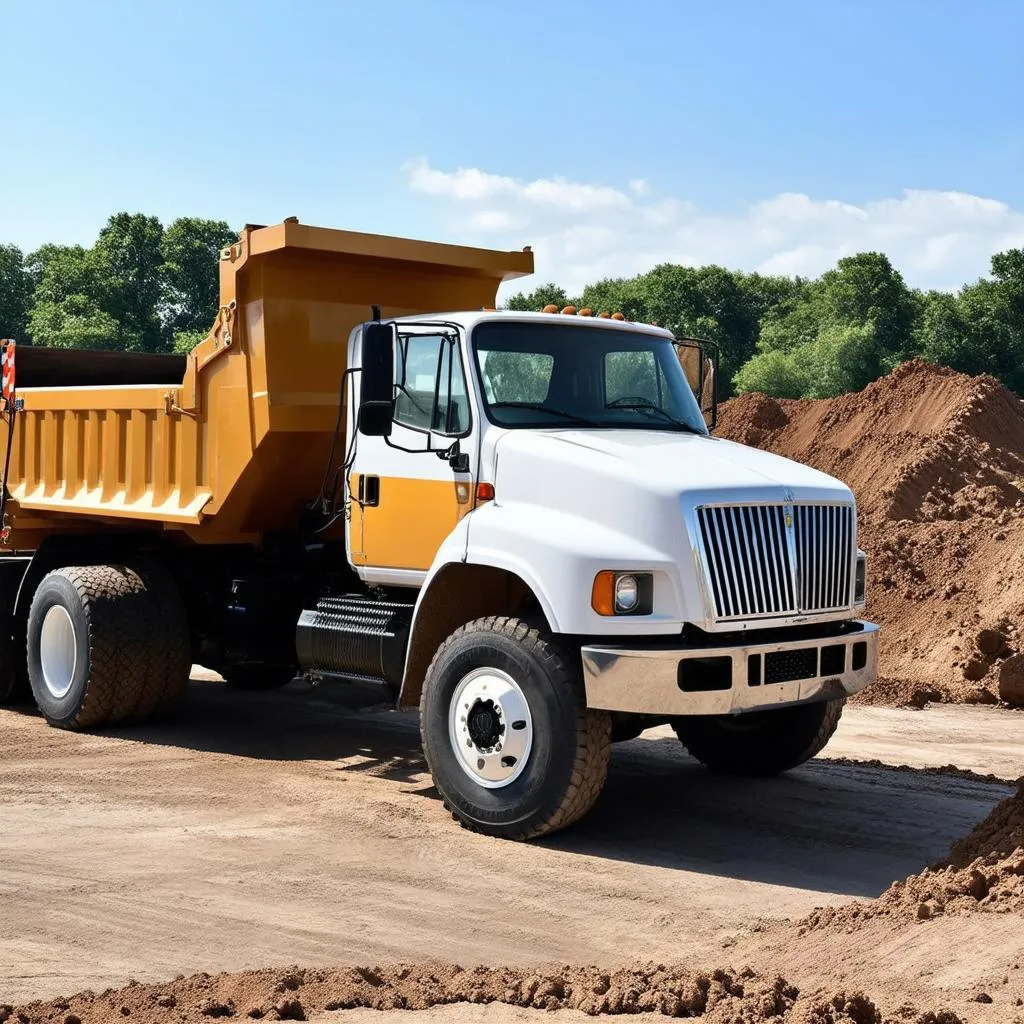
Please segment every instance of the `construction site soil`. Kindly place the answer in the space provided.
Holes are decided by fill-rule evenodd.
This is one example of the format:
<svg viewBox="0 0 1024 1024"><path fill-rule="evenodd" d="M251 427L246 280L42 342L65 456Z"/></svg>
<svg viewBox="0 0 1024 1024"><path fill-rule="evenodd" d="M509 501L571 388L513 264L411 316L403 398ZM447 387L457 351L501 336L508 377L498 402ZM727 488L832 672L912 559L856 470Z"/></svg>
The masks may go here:
<svg viewBox="0 0 1024 1024"><path fill-rule="evenodd" d="M680 966L648 965L608 972L594 967L564 967L553 970L394 964L343 970L266 970L216 976L203 974L156 986L136 984L98 994L88 993L18 1008L0 1007L0 1020L50 1024L96 1024L128 1019L138 1024L159 1024L227 1018L258 1020L345 1020L343 1012L363 1008L379 1011L414 1011L455 1004L476 1008L489 1004L532 1010L573 1010L584 1016L635 1014L702 1019L707 1024L753 1024L766 1021L793 1024L879 1024L884 1019L872 1000L861 992L801 993L782 978L760 977L752 970L700 973ZM919 1024L964 1024L953 1011L910 1011L890 1020L915 1021ZM478 1020L478 1015L462 1014L459 1019Z"/></svg>
<svg viewBox="0 0 1024 1024"><path fill-rule="evenodd" d="M546 1018L569 1024L596 1013L693 1017L711 1024L1011 1024L1024 1021L1024 928L1015 872L1022 861L1022 797L1005 781L1024 758L1015 714L996 708L850 708L829 752L781 780L745 780L710 777L664 728L617 747L609 788L587 823L550 844L504 844L459 832L431 797L412 718L296 684L278 693L241 697L214 682L194 685L189 714L179 725L92 736L51 730L31 715L0 714L0 1021L35 1024L182 1024L213 1019L342 1021L346 1024L521 1024ZM973 771L947 767L951 752ZM890 882L934 864L896 887Z"/></svg>
<svg viewBox="0 0 1024 1024"><path fill-rule="evenodd" d="M858 542L868 553L868 613L880 626L880 680L856 699L866 702L916 706L939 701L1024 704L1024 402L989 375L972 377L914 359L859 392L823 400L776 400L760 394L743 395L722 405L718 435L775 452L839 477L852 488L858 503Z"/></svg>

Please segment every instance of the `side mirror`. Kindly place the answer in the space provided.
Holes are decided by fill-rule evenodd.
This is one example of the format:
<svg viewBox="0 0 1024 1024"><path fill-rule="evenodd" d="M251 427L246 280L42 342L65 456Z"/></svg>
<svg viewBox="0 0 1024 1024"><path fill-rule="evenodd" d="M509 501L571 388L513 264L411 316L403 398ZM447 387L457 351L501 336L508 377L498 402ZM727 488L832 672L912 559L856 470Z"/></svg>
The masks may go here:
<svg viewBox="0 0 1024 1024"><path fill-rule="evenodd" d="M702 412L709 428L712 432L717 424L718 398L718 370L719 354L717 345L712 345L710 356L706 350L702 351L703 367L703 377L701 391L699 397Z"/></svg>
<svg viewBox="0 0 1024 1024"><path fill-rule="evenodd" d="M717 405L718 347L714 342L689 338L676 338L675 346L678 359L701 409L705 422L712 431L717 423Z"/></svg>
<svg viewBox="0 0 1024 1024"><path fill-rule="evenodd" d="M387 437L391 435L395 408L394 362L397 332L393 324L371 322L363 326L362 335L360 389L360 400L358 412L358 431L366 436Z"/></svg>

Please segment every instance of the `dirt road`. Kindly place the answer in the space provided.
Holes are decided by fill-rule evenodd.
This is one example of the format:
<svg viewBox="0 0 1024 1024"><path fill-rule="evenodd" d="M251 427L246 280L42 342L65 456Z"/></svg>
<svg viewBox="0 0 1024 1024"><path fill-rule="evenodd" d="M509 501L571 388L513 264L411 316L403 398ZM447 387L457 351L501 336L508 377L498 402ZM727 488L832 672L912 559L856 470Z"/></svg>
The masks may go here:
<svg viewBox="0 0 1024 1024"><path fill-rule="evenodd" d="M0 1003L69 993L83 988L277 964L330 964L437 958L503 964L567 961L611 966L645 958L709 962L709 953L742 938L759 918L797 916L826 903L873 895L937 857L1010 791L1006 785L981 779L819 759L782 779L742 782L709 777L663 729L616 748L609 785L597 808L579 828L537 845L506 844L464 833L444 814L419 756L415 716L390 712L347 689L310 689L298 683L274 695L239 695L216 683L194 684L188 710L181 722L102 735L77 735L49 729L37 717L0 711ZM935 708L922 712L850 707L828 756L936 767L951 763L1010 779L1024 766L1024 731L1013 713L977 708Z"/></svg>

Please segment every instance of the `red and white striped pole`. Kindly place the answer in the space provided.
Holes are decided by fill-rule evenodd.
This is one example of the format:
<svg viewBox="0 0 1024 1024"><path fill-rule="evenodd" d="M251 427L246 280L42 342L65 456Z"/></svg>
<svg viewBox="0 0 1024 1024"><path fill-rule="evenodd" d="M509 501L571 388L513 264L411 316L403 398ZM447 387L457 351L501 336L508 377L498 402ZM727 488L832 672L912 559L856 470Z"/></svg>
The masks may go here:
<svg viewBox="0 0 1024 1024"><path fill-rule="evenodd" d="M15 354L16 346L14 340L9 339L0 341L2 347L2 358L0 358L0 367L2 367L2 396L9 406L13 407L16 387L15 380Z"/></svg>

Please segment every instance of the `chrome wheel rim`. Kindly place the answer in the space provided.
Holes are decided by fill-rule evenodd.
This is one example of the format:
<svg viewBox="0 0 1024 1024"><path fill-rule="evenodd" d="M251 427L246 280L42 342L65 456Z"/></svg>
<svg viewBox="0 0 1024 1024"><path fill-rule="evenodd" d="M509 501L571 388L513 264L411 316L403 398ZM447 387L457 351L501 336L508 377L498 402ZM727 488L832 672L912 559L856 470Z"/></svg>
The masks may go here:
<svg viewBox="0 0 1024 1024"><path fill-rule="evenodd" d="M66 696L73 684L77 662L77 640L73 623L67 610L62 605L53 605L47 611L43 619L40 635L40 661L44 685L52 697L60 699Z"/></svg>
<svg viewBox="0 0 1024 1024"><path fill-rule="evenodd" d="M521 775L527 764L532 747L533 731L532 715L524 693L512 677L503 671L493 668L479 668L465 675L456 687L449 706L449 737L459 765L472 781L486 789L498 789L509 785Z"/></svg>

